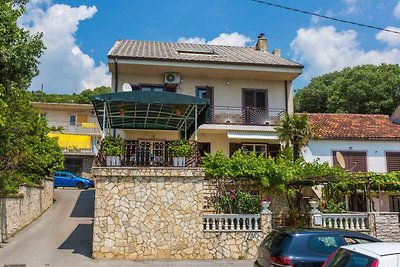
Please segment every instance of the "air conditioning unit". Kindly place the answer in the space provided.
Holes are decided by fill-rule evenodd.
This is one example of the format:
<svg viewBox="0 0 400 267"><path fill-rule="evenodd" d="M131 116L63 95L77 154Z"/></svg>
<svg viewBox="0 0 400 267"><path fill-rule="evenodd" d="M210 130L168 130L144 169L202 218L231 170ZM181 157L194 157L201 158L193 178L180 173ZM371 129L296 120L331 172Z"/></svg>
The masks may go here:
<svg viewBox="0 0 400 267"><path fill-rule="evenodd" d="M96 115L96 114L95 110L90 110L90 116L95 117Z"/></svg>
<svg viewBox="0 0 400 267"><path fill-rule="evenodd" d="M165 83L170 84L177 84L181 83L181 75L178 73L165 73L164 79L165 77Z"/></svg>

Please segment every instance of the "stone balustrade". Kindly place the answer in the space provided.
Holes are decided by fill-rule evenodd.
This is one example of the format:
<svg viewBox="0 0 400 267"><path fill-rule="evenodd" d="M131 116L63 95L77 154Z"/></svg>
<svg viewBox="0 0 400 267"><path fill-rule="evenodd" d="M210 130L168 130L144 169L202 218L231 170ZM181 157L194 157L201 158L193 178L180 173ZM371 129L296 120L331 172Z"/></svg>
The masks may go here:
<svg viewBox="0 0 400 267"><path fill-rule="evenodd" d="M261 218L260 214L204 214L203 217L204 225L203 223L204 231L223 232L261 232Z"/></svg>
<svg viewBox="0 0 400 267"><path fill-rule="evenodd" d="M368 220L368 214L366 213L349 213L345 214L321 214L322 218L322 227L332 228L345 229L357 231L365 231L369 229Z"/></svg>

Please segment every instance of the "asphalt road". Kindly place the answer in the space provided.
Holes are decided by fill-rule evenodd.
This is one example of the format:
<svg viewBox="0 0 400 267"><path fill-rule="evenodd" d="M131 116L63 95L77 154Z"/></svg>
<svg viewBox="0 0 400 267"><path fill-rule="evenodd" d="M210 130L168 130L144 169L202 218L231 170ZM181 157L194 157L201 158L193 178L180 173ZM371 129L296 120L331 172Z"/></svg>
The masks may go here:
<svg viewBox="0 0 400 267"><path fill-rule="evenodd" d="M15 237L8 240L7 243L0 244L0 267L10 265L10 267L14 265L30 267L57 267L70 266L74 267L99 266L122 267L126 266L135 267L163 267L167 266L180 267L186 266L199 267L252 266L252 261L237 260L233 261L131 261L99 260L95 260L91 259L92 223L94 208L94 190L56 189L54 195L55 201L54 205L39 218L26 228L19 232Z"/></svg>

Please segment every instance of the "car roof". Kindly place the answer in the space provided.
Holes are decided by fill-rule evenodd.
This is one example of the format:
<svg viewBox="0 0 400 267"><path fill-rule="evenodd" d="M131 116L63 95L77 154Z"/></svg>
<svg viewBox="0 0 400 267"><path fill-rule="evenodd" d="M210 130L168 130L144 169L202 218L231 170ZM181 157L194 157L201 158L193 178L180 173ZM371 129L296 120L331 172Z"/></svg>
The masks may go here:
<svg viewBox="0 0 400 267"><path fill-rule="evenodd" d="M376 243L368 243L352 245L344 246L341 248L357 252L371 256L375 257L380 256L386 256L396 254L400 254L400 243L390 242L380 242Z"/></svg>
<svg viewBox="0 0 400 267"><path fill-rule="evenodd" d="M374 239L378 241L379 240L375 238L365 234L352 231L348 230L337 229L327 228L307 228L285 227L280 227L282 228L278 228L275 230L286 234L292 236L301 235L322 234L334 234L345 235L355 237Z"/></svg>

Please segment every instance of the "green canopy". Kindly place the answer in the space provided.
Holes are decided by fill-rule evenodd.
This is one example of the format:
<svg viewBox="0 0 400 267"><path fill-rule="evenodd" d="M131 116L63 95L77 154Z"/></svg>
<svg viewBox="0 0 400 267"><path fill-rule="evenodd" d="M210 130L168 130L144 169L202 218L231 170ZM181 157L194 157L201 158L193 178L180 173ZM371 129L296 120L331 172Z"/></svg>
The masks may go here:
<svg viewBox="0 0 400 267"><path fill-rule="evenodd" d="M207 121L210 105L207 99L175 93L167 92L145 91L131 91L129 92L120 92L93 96L92 101L100 124L102 129L146 129L169 130L175 130L179 131L182 137L189 138L196 128Z"/></svg>

